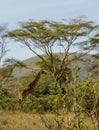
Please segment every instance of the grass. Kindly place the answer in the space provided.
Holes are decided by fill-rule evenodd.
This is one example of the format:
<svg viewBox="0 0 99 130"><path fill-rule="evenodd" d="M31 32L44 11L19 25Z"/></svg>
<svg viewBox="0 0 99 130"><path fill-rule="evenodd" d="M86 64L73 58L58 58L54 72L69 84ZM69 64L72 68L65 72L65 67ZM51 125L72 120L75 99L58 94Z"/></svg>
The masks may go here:
<svg viewBox="0 0 99 130"><path fill-rule="evenodd" d="M40 119L40 116L37 114L29 113L31 112L27 113L19 111L0 111L0 130L46 130L46 129L42 123Z"/></svg>
<svg viewBox="0 0 99 130"><path fill-rule="evenodd" d="M8 111L0 110L0 130L49 130L45 127L44 123L42 123L41 119L40 115L36 113L35 115L33 112L26 112L28 113L21 111ZM43 117L42 119L45 118L47 122L47 126L48 124L50 127L50 125L55 127L56 126L55 119L56 118L54 114L47 113L42 115ZM73 119L73 115L72 113L68 113L65 117L65 123L67 123L67 121L70 117L71 118ZM90 128L92 127L91 120L90 122L89 118L84 119L87 121L84 123L88 124L86 123L90 124Z"/></svg>

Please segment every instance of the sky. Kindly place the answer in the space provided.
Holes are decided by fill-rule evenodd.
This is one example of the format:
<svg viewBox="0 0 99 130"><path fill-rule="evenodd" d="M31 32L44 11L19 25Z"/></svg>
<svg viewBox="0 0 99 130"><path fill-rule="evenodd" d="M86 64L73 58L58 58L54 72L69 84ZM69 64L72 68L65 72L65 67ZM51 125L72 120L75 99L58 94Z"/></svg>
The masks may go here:
<svg viewBox="0 0 99 130"><path fill-rule="evenodd" d="M0 25L7 24L9 30L17 29L18 27L18 23L21 22L26 22L32 19L36 21L43 20L48 20L61 21L62 19L77 18L84 15L85 17L86 15L87 19L93 21L97 24L99 24L99 0L0 0ZM9 41L8 45L8 49L11 50L7 53L6 57L20 59L18 60L23 60L33 56L33 53L32 53L27 49L20 44L12 41Z"/></svg>

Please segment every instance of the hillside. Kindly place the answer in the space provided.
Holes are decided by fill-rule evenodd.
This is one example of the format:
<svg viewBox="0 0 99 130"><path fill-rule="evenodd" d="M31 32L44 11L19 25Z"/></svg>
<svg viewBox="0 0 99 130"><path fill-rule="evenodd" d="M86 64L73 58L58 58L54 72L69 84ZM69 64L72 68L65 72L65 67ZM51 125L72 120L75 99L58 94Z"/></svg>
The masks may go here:
<svg viewBox="0 0 99 130"><path fill-rule="evenodd" d="M80 80L82 80L86 77L89 72L94 74L94 75L96 78L99 74L99 64L95 69L92 65L93 61L94 63L94 58L90 55L85 55L87 56L84 56L81 58L77 60L73 61L71 66L76 65L77 65L80 69L79 73L78 73L80 77ZM38 68L35 63L40 60L36 55L36 57L32 57L23 61L27 66L27 68L15 68L14 72L13 73L14 78L17 78L26 77L34 72L32 71ZM77 56L79 54L76 54L71 57L70 58ZM98 63L99 63L99 59L98 58L95 62Z"/></svg>
<svg viewBox="0 0 99 130"><path fill-rule="evenodd" d="M33 72L33 70L37 68L35 64L38 60L39 62L39 58L37 57L32 57L23 61L27 66L27 68L18 68L16 67L13 73L13 75L15 78L19 78L23 77L27 76L26 77Z"/></svg>

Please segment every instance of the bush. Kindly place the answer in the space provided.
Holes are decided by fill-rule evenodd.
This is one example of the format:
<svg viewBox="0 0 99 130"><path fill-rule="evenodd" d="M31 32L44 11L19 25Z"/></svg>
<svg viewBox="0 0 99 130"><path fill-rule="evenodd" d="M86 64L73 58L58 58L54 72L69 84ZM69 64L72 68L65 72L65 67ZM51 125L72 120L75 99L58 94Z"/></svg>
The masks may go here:
<svg viewBox="0 0 99 130"><path fill-rule="evenodd" d="M0 101L0 108L8 110L13 110L17 109L18 100L15 98L11 98L5 97L1 100Z"/></svg>
<svg viewBox="0 0 99 130"><path fill-rule="evenodd" d="M67 96L62 94L57 94L59 95L48 95L40 97L32 96L33 95L30 96L24 101L22 106L24 110L33 110L33 109L37 111L35 112L55 112L60 109L64 107L66 107L66 98L69 98ZM68 103L70 103L69 100ZM70 107L70 104L69 105Z"/></svg>

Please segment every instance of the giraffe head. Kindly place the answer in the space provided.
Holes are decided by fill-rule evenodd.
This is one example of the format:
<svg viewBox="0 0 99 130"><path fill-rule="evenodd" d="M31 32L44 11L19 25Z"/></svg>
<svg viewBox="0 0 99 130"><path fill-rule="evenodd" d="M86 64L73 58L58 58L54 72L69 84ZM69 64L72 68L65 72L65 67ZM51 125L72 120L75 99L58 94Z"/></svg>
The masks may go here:
<svg viewBox="0 0 99 130"><path fill-rule="evenodd" d="M40 72L41 74L45 74L47 73L43 70L41 70Z"/></svg>

